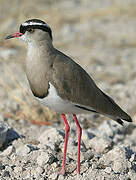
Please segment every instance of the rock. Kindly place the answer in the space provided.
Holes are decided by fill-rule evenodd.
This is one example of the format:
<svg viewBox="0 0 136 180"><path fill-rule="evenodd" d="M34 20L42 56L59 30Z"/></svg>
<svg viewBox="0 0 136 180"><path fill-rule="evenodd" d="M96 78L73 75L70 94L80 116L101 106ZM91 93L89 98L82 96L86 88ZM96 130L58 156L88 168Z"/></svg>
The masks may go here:
<svg viewBox="0 0 136 180"><path fill-rule="evenodd" d="M56 180L58 176L58 174L56 173L52 173L49 177L50 180Z"/></svg>
<svg viewBox="0 0 136 180"><path fill-rule="evenodd" d="M80 170L81 174L84 172L86 172L89 168L90 167L88 162L86 162L82 165L81 166ZM73 169L71 168L72 171L70 172L74 171L72 170L76 168L76 165L75 167L73 166L74 167ZM75 173L76 175L76 170Z"/></svg>
<svg viewBox="0 0 136 180"><path fill-rule="evenodd" d="M95 137L96 136L92 133L88 131L83 129L82 134L82 139L83 141L87 141Z"/></svg>
<svg viewBox="0 0 136 180"><path fill-rule="evenodd" d="M89 149L87 152L83 153L83 160L88 161L89 161L94 157L94 153Z"/></svg>
<svg viewBox="0 0 136 180"><path fill-rule="evenodd" d="M44 144L48 145L47 144L51 142L51 143L55 143L59 141L62 141L63 143L64 139L64 135L65 137L64 132L60 131L55 128L51 128L47 129L45 132L44 131L38 139L40 142L40 143Z"/></svg>
<svg viewBox="0 0 136 180"><path fill-rule="evenodd" d="M0 161L0 171L5 169L5 167Z"/></svg>
<svg viewBox="0 0 136 180"><path fill-rule="evenodd" d="M49 153L47 152L41 152L39 156L37 158L37 162L39 166L44 167L44 165L48 163L49 162L51 157Z"/></svg>
<svg viewBox="0 0 136 180"><path fill-rule="evenodd" d="M6 141L6 137L8 129L8 127L5 123L1 122L0 123L0 149L2 146Z"/></svg>
<svg viewBox="0 0 136 180"><path fill-rule="evenodd" d="M118 160L119 161L114 162L113 167L112 167L114 172L116 173L120 173L123 172L124 168L126 171L127 167L128 166L124 165L124 163Z"/></svg>
<svg viewBox="0 0 136 180"><path fill-rule="evenodd" d="M64 176L63 175L59 175L58 180L64 180Z"/></svg>
<svg viewBox="0 0 136 180"><path fill-rule="evenodd" d="M38 174L42 174L44 171L44 169L43 168L38 166L36 169L36 171Z"/></svg>
<svg viewBox="0 0 136 180"><path fill-rule="evenodd" d="M95 138L92 138L89 142L87 146L94 149L97 153L104 153L111 149L112 145L112 142L110 140L98 137L93 137Z"/></svg>
<svg viewBox="0 0 136 180"><path fill-rule="evenodd" d="M12 168L10 165L5 165L5 170L9 172L12 172L13 169Z"/></svg>
<svg viewBox="0 0 136 180"><path fill-rule="evenodd" d="M0 155L5 156L10 156L15 150L15 149L12 145L10 146L1 153Z"/></svg>
<svg viewBox="0 0 136 180"><path fill-rule="evenodd" d="M134 154L136 153L132 154L130 160L129 158L130 162L136 161L136 154Z"/></svg>
<svg viewBox="0 0 136 180"><path fill-rule="evenodd" d="M3 177L7 177L6 178L10 177L10 172L6 170L5 172L4 170Z"/></svg>
<svg viewBox="0 0 136 180"><path fill-rule="evenodd" d="M107 120L105 121L101 124L100 125L97 130L95 128L94 133L94 134L100 137L103 137L107 139L108 138L113 139L115 135L119 133L119 131L123 129L124 128L116 123L117 122Z"/></svg>
<svg viewBox="0 0 136 180"><path fill-rule="evenodd" d="M16 153L21 156L25 156L26 155L30 152L30 148L26 145L24 145L20 146L20 147L16 149Z"/></svg>
<svg viewBox="0 0 136 180"><path fill-rule="evenodd" d="M107 167L103 170L107 173L111 173L112 170L111 167Z"/></svg>
<svg viewBox="0 0 136 180"><path fill-rule="evenodd" d="M32 168L31 173L32 177L33 175L35 179L41 179L42 177L42 173L43 175L44 169L41 167L37 167L36 169Z"/></svg>
<svg viewBox="0 0 136 180"><path fill-rule="evenodd" d="M18 173L22 172L23 168L22 170L22 167L14 167L14 172L18 174Z"/></svg>
<svg viewBox="0 0 136 180"><path fill-rule="evenodd" d="M52 163L53 170L54 169L58 168L57 167L57 163L56 162Z"/></svg>
<svg viewBox="0 0 136 180"><path fill-rule="evenodd" d="M104 162L102 163L109 166L111 165L114 172L117 173L121 173L126 172L129 167L130 169L129 164L127 160L125 148L121 147L116 147L110 151L102 156L102 158L100 158L100 162Z"/></svg>

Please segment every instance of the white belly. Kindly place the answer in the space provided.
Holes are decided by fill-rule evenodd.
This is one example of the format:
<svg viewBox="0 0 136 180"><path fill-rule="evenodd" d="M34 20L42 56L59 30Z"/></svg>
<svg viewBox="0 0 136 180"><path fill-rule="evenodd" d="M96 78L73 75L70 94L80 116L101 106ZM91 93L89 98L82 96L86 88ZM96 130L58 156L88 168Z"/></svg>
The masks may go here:
<svg viewBox="0 0 136 180"><path fill-rule="evenodd" d="M83 109L81 109L75 106L76 104L73 103L69 101L65 100L64 100L60 97L58 95L55 87L50 83L49 82L50 87L48 92L48 96L42 99L38 98L35 98L47 107L52 110L56 112L68 114L82 114L89 113L91 112ZM87 107L88 109L92 109L89 107L89 108Z"/></svg>

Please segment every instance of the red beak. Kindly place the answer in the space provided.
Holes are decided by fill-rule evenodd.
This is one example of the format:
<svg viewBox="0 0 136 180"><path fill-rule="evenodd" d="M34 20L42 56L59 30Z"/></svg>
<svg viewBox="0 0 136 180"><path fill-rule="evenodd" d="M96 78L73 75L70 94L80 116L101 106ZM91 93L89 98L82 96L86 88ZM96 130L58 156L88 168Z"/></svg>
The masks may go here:
<svg viewBox="0 0 136 180"><path fill-rule="evenodd" d="M5 38L6 40L9 39L22 36L23 34L24 33L17 32L13 34L8 36Z"/></svg>

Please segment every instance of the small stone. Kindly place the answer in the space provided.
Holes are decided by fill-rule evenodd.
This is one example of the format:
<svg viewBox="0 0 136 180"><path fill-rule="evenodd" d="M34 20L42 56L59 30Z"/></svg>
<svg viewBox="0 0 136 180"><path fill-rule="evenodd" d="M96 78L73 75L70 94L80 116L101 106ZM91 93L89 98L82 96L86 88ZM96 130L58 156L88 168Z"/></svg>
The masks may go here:
<svg viewBox="0 0 136 180"><path fill-rule="evenodd" d="M39 166L43 166L48 162L50 157L48 153L46 152L41 152L41 153L37 158L37 162Z"/></svg>
<svg viewBox="0 0 136 180"><path fill-rule="evenodd" d="M47 144L51 142L51 143L55 144L53 143L58 142L58 140L62 142L64 141L64 135L63 137L64 134L60 131L55 128L51 128L47 129L44 133L42 133L38 139L40 142L40 143L44 144L48 145Z"/></svg>
<svg viewBox="0 0 136 180"><path fill-rule="evenodd" d="M1 153L0 155L5 156L10 156L14 150L15 149L12 145L10 146Z"/></svg>
<svg viewBox="0 0 136 180"><path fill-rule="evenodd" d="M55 162L51 164L53 165L52 166L53 168L57 168L57 163Z"/></svg>
<svg viewBox="0 0 136 180"><path fill-rule="evenodd" d="M54 180L56 180L58 175L57 173L52 173L49 177L49 179Z"/></svg>
<svg viewBox="0 0 136 180"><path fill-rule="evenodd" d="M16 173L22 172L22 167L15 167L14 170L15 174Z"/></svg>
<svg viewBox="0 0 136 180"><path fill-rule="evenodd" d="M130 162L136 161L136 154L132 154L130 160Z"/></svg>
<svg viewBox="0 0 136 180"><path fill-rule="evenodd" d="M44 171L45 170L41 167L37 167L36 170L36 171L38 174L42 174Z"/></svg>
<svg viewBox="0 0 136 180"><path fill-rule="evenodd" d="M128 173L128 175L130 178L130 180L135 180L136 179L136 175L135 171L134 171L130 169Z"/></svg>
<svg viewBox="0 0 136 180"><path fill-rule="evenodd" d="M97 166L94 162L92 165L92 169L96 169L97 167Z"/></svg>
<svg viewBox="0 0 136 180"><path fill-rule="evenodd" d="M64 176L63 175L59 175L58 180L64 180Z"/></svg>
<svg viewBox="0 0 136 180"><path fill-rule="evenodd" d="M82 180L83 178L83 176L81 174L77 174L75 178L75 180ZM89 179L88 178L88 180L89 180Z"/></svg>
<svg viewBox="0 0 136 180"><path fill-rule="evenodd" d="M82 134L82 140L85 141L89 140L90 142L90 139L94 138L95 136L93 133L89 132L88 131L83 129Z"/></svg>
<svg viewBox="0 0 136 180"><path fill-rule="evenodd" d="M122 172L123 166L122 162L121 161L118 161L114 162L113 166L113 170L115 173L119 173Z"/></svg>
<svg viewBox="0 0 136 180"><path fill-rule="evenodd" d="M9 171L4 171L3 176L4 177L10 177L10 175Z"/></svg>
<svg viewBox="0 0 136 180"><path fill-rule="evenodd" d="M107 173L111 173L112 170L111 167L107 167L103 170Z"/></svg>
<svg viewBox="0 0 136 180"><path fill-rule="evenodd" d="M85 161L89 161L94 157L94 153L89 149L87 152L83 153L84 159Z"/></svg>
<svg viewBox="0 0 136 180"><path fill-rule="evenodd" d="M16 153L21 156L25 156L26 155L30 152L30 148L26 145L22 146L20 146L20 147L16 149Z"/></svg>
<svg viewBox="0 0 136 180"><path fill-rule="evenodd" d="M5 168L5 166L1 164L3 163L0 162L0 170L4 170Z"/></svg>
<svg viewBox="0 0 136 180"><path fill-rule="evenodd" d="M88 162L85 162L81 165L80 171L82 175L83 172L86 172L89 169L89 166L90 166ZM76 167L75 167L76 170ZM71 169L71 170L73 170ZM72 172L72 171L71 172Z"/></svg>
<svg viewBox="0 0 136 180"><path fill-rule="evenodd" d="M31 176L35 178L33 179L38 179L39 180L41 176L41 174L39 174L39 173L34 170L36 169L32 169L31 172Z"/></svg>
<svg viewBox="0 0 136 180"><path fill-rule="evenodd" d="M95 138L92 138L89 142L88 146L94 149L96 149L94 150L98 153L104 153L108 151L108 149L109 151L112 145L111 141L110 140L98 137L93 137Z"/></svg>
<svg viewBox="0 0 136 180"><path fill-rule="evenodd" d="M7 165L5 166L5 170L11 172L13 170L11 166Z"/></svg>
<svg viewBox="0 0 136 180"><path fill-rule="evenodd" d="M126 151L124 147L116 147L110 151L102 156L102 158L100 158L100 162L104 163L102 162L104 162L105 165L110 166L112 163L112 168L115 173L121 173L126 172L126 169L127 171L129 165L128 162L126 155Z"/></svg>

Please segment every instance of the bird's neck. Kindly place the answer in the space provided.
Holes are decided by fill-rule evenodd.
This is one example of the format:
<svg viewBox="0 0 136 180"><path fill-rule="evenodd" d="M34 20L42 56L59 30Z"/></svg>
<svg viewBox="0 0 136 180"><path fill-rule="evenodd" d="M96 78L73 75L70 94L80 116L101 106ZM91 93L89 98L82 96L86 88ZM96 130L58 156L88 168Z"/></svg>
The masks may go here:
<svg viewBox="0 0 136 180"><path fill-rule="evenodd" d="M28 43L28 49L26 61L26 74L29 81L30 86L33 92L39 96L43 96L44 92L47 92L49 78L50 68L53 63L53 62L55 55L55 50L52 44L45 41L43 42L41 41L37 43L33 42ZM40 83L43 82L45 83ZM46 83L47 85L45 85Z"/></svg>
<svg viewBox="0 0 136 180"><path fill-rule="evenodd" d="M54 54L55 48L54 48L52 43L51 40L49 41L45 39L44 41L40 40L42 41L33 41L35 40L28 42L27 58L28 59L30 60L31 59L39 61L47 60Z"/></svg>
<svg viewBox="0 0 136 180"><path fill-rule="evenodd" d="M55 52L56 51L54 47L53 46L52 42L44 40L45 41L41 41L35 42L36 41L30 42L28 44L27 54L26 63L26 69L34 69L36 72L36 70L40 70L40 68L44 69L45 70L53 63L52 61L54 60Z"/></svg>

